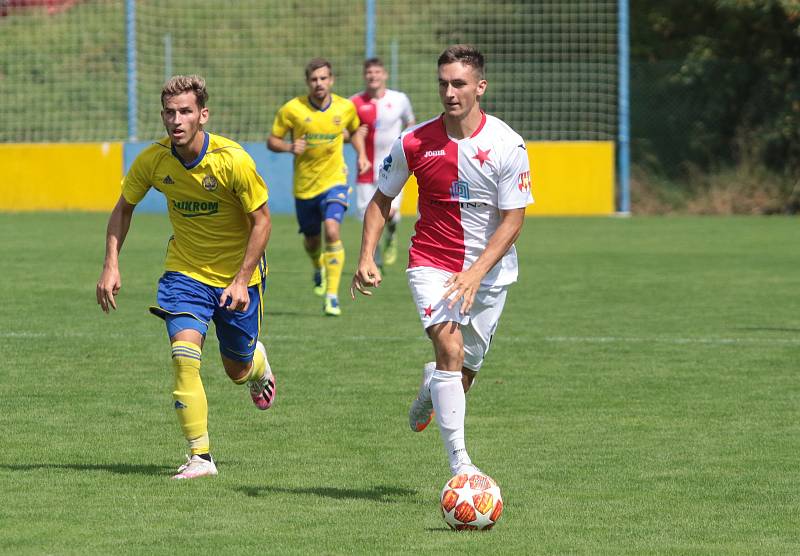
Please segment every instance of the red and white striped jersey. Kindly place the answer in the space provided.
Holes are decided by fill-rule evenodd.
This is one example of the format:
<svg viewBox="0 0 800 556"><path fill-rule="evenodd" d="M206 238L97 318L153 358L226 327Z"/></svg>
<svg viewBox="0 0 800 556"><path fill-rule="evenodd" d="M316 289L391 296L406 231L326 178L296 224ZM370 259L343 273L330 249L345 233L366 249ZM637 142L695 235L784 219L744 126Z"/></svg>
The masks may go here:
<svg viewBox="0 0 800 556"><path fill-rule="evenodd" d="M404 93L386 88L384 95L380 98L373 98L365 91L349 98L355 104L361 124L367 124L368 131L365 143L367 157L373 166L368 171L358 174L357 183L375 183L378 179L380 163L389 153L393 143L407 126L415 120L410 101Z"/></svg>
<svg viewBox="0 0 800 556"><path fill-rule="evenodd" d="M483 251L500 223L500 210L523 208L532 203L530 166L524 140L503 121L483 113L481 124L471 136L460 140L450 138L447 134L442 116L420 124L404 132L393 144L390 154L381 165L378 187L386 196L397 196L411 173L415 174L419 190L418 208L419 212L409 256L409 268L424 266L459 272L470 267ZM516 281L518 272L516 251L513 245L481 282L485 285L505 285Z"/></svg>

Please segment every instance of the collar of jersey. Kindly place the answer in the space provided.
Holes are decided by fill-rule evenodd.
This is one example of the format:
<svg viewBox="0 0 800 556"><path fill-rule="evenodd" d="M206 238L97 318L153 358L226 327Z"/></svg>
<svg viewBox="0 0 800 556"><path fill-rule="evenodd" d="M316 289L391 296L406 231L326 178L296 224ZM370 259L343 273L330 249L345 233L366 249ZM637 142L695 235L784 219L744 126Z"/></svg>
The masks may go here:
<svg viewBox="0 0 800 556"><path fill-rule="evenodd" d="M191 169L197 166L201 162L205 155L209 144L209 134L204 131L204 142L200 152L196 158L192 161L188 163L185 163L178 154L174 146L175 145L171 145L171 151L174 157L178 159L183 166L187 169Z"/></svg>
<svg viewBox="0 0 800 556"><path fill-rule="evenodd" d="M466 139L471 139L477 136L483 128L487 121L487 117L484 111L480 110L482 116L481 121L479 125L473 133L468 137L460 139L455 138L450 136L447 132L446 126L444 120L444 113L441 114L440 119L441 125L444 132L447 137L452 141L457 142L462 141Z"/></svg>
<svg viewBox="0 0 800 556"><path fill-rule="evenodd" d="M333 101L333 96L331 96L331 99L327 106L323 108L319 107L312 101L310 96L308 96L307 99L310 105L315 109L321 112L325 112L332 105Z"/></svg>

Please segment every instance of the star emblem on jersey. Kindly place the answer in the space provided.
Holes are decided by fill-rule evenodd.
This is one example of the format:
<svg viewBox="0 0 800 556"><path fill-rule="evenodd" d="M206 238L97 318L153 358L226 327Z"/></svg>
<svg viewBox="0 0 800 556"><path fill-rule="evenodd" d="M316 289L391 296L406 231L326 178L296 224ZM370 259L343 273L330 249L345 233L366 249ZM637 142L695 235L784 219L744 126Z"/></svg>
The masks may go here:
<svg viewBox="0 0 800 556"><path fill-rule="evenodd" d="M489 161L489 155L491 148L484 151L478 147L478 151L476 155L472 157L480 162L481 168L485 162Z"/></svg>
<svg viewBox="0 0 800 556"><path fill-rule="evenodd" d="M432 315L433 310L432 305L429 304L425 309L424 307L424 317L426 318L430 318Z"/></svg>
<svg viewBox="0 0 800 556"><path fill-rule="evenodd" d="M218 182L216 178L212 175L205 175L202 181L203 188L208 191L212 191L216 190L218 186Z"/></svg>
<svg viewBox="0 0 800 556"><path fill-rule="evenodd" d="M170 185L175 183L171 176L167 175L162 179L162 183L166 185Z"/></svg>

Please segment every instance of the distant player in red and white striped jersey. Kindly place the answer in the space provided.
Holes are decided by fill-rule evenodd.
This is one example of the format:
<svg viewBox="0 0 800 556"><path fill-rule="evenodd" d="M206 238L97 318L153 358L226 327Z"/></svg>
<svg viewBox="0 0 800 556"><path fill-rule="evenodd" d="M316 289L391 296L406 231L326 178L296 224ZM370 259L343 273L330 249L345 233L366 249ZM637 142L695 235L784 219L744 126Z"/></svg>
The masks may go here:
<svg viewBox="0 0 800 556"><path fill-rule="evenodd" d="M365 143L367 156L373 166L369 170L358 174L356 190L356 207L359 218L363 220L366 207L376 190L379 175L380 163L389 153L393 143L405 128L415 125L415 118L411 104L406 94L387 88L388 73L381 59L376 57L365 60L363 67L365 90L349 98L356 106L359 118L366 132ZM387 222L383 255L383 262L388 265L393 264L397 259L396 228L400 220L401 191L393 200L390 210L390 218Z"/></svg>
<svg viewBox="0 0 800 556"><path fill-rule="evenodd" d="M434 344L435 361L425 365L422 384L409 412L409 424L414 431L423 431L435 413L453 474L476 469L466 452L464 431L465 395L482 365L499 320L510 284L517 280L517 258L514 244L523 227L525 207L533 202L528 158L524 140L502 121L481 111L479 102L487 87L482 53L468 45L454 45L444 51L438 59L439 94L445 113L410 129L394 142L389 156L381 164L378 189L366 210L359 265L352 281L351 294L355 298L355 290L370 296L369 288L379 286L382 277L372 255L389 214L390 204L412 172L419 185L419 217L412 240L407 277L424 328Z"/></svg>

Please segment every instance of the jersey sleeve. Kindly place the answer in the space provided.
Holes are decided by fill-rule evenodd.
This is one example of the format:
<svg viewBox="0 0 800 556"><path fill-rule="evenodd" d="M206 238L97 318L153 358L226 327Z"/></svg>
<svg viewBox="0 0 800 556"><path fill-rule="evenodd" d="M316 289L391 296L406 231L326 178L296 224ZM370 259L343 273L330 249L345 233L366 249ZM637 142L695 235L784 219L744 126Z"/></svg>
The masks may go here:
<svg viewBox="0 0 800 556"><path fill-rule="evenodd" d="M255 163L251 156L242 150L242 154L235 161L234 175L236 180L235 193L247 214L254 211L268 201L268 193L266 185L263 179L257 171Z"/></svg>
<svg viewBox="0 0 800 556"><path fill-rule="evenodd" d="M145 157L140 155L135 159L128 172L122 181L122 195L128 203L135 205L139 203L144 197L152 185L152 164L149 164Z"/></svg>
<svg viewBox="0 0 800 556"><path fill-rule="evenodd" d="M358 129L361 124L357 111L355 104L351 100L347 100L347 108L345 114L345 125L348 131L352 134Z"/></svg>
<svg viewBox="0 0 800 556"><path fill-rule="evenodd" d="M393 198L399 195L410 175L410 172L406 158L402 142L403 136L395 140L391 148L389 155L382 161L379 173L378 188L381 192L388 196Z"/></svg>
<svg viewBox="0 0 800 556"><path fill-rule="evenodd" d="M522 140L510 147L510 151L503 166L498 186L498 208L503 210L523 208L534 202L532 195L530 165L526 148Z"/></svg>
<svg viewBox="0 0 800 556"><path fill-rule="evenodd" d="M289 114L289 110L288 105L283 105L278 111L275 116L271 131L271 134L277 137L282 138L286 136L287 134L293 127Z"/></svg>

